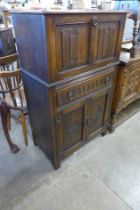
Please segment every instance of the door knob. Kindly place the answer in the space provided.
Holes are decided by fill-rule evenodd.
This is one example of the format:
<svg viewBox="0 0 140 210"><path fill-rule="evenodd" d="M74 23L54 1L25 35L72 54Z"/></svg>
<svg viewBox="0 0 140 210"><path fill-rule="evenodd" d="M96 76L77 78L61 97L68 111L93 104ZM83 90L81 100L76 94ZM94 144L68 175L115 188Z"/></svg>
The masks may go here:
<svg viewBox="0 0 140 210"><path fill-rule="evenodd" d="M97 17L93 17L91 20L91 24L94 26L97 26L98 22L98 21Z"/></svg>

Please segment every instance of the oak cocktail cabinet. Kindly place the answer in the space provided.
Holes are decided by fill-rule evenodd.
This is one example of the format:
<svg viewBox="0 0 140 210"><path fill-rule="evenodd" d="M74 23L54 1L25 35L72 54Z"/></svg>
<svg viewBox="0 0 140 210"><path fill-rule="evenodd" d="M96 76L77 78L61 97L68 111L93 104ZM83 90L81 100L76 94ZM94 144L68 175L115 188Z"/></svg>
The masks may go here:
<svg viewBox="0 0 140 210"><path fill-rule="evenodd" d="M20 63L28 106L33 136L35 144L41 148L49 158L53 164L55 168L60 167L61 160L77 149L98 134L106 134L110 121L110 114L115 83L124 28L126 13L120 12L83 11L74 11L16 11L12 12L15 33Z"/></svg>

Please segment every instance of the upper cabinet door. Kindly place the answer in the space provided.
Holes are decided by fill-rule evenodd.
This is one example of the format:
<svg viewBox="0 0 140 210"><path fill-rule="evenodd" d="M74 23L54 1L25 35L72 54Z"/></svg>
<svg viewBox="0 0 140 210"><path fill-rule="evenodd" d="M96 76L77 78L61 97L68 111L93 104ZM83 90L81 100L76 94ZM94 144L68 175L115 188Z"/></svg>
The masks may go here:
<svg viewBox="0 0 140 210"><path fill-rule="evenodd" d="M60 72L64 72L76 67L78 67L89 64L88 63L89 43L89 28L88 24L78 24L74 23L71 25L66 25L58 26L57 29L57 40L58 38L57 47L57 57L58 71Z"/></svg>
<svg viewBox="0 0 140 210"><path fill-rule="evenodd" d="M55 81L70 77L76 75L89 71L93 71L99 67L104 66L112 62L119 60L119 56L121 45L125 20L125 14L111 13L93 13L89 14L72 14L49 16L46 18L47 34L47 47L48 51L47 55L48 57L49 81Z"/></svg>
<svg viewBox="0 0 140 210"><path fill-rule="evenodd" d="M120 28L120 21L108 19L102 19L95 16L94 16L91 21L90 40L90 50L89 59L90 63L100 63L105 62L107 63L112 62L118 59L119 54L120 50L120 46L119 45L118 47L119 41L119 33L121 33Z"/></svg>

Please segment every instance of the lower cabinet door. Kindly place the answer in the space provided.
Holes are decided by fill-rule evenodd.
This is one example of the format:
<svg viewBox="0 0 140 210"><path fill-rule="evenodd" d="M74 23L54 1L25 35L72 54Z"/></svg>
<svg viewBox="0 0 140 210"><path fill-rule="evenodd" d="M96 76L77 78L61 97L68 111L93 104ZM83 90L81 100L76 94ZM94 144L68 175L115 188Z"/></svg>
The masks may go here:
<svg viewBox="0 0 140 210"><path fill-rule="evenodd" d="M87 106L88 113L86 117L85 123L86 125L86 138L87 140L91 139L99 133L105 133L107 132L110 115L111 107L111 97L112 90L110 89L102 91L96 95L92 97L88 100L88 108Z"/></svg>
<svg viewBox="0 0 140 210"><path fill-rule="evenodd" d="M59 147L60 155L62 159L67 156L71 153L78 149L83 143L85 139L85 127L84 123L85 121L85 117L87 114L87 104L84 102L80 102L73 105L72 105L65 109L59 112L57 122L58 120L58 133L57 131L58 135Z"/></svg>

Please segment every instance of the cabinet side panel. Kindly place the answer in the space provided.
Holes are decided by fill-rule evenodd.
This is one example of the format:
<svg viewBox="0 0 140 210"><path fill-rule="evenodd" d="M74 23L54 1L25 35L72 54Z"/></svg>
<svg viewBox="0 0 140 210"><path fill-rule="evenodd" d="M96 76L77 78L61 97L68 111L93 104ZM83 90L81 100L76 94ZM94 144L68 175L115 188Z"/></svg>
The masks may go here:
<svg viewBox="0 0 140 210"><path fill-rule="evenodd" d="M27 101L32 131L35 144L39 146L45 153L52 162L55 168L56 167L57 169L56 163L54 147L53 143L54 141L53 137L51 113L50 112L50 107L48 93L48 89L45 85L34 79L22 72L22 74L24 85Z"/></svg>
<svg viewBox="0 0 140 210"><path fill-rule="evenodd" d="M46 41L46 37L45 39L46 34L44 26L45 25L44 23L45 19L43 15L39 15L27 14L26 15L22 14L12 14L14 29L17 47L20 63L20 67L24 69L29 73L34 75L45 81L48 81L47 64L47 58Z"/></svg>

